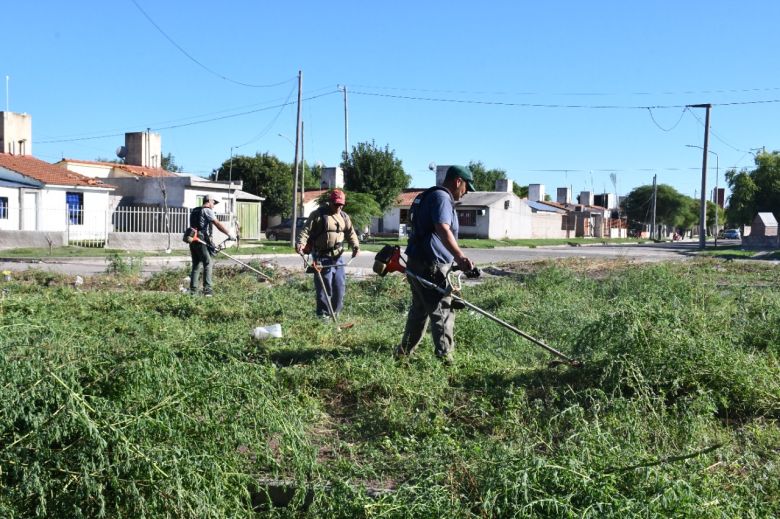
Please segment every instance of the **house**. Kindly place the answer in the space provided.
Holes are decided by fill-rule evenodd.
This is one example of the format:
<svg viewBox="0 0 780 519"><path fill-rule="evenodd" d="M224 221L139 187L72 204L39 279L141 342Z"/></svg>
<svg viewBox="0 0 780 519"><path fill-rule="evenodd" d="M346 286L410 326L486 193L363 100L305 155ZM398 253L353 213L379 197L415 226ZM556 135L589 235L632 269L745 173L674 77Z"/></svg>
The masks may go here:
<svg viewBox="0 0 780 519"><path fill-rule="evenodd" d="M773 213L769 212L760 212L755 217L750 228L750 232L747 236L743 236L742 243L746 248L765 249L780 248L780 238L778 235L778 223Z"/></svg>
<svg viewBox="0 0 780 519"><path fill-rule="evenodd" d="M512 180L501 179L496 182L496 191L473 192L467 193L456 203L459 225L459 237L471 238L506 239L531 238L531 210L526 199L521 199L514 194ZM424 189L407 189L401 193L393 206L388 209L382 217L372 219L371 233L389 233L405 235L405 227L408 223L408 213L414 199ZM437 185L442 185L448 166L437 166Z"/></svg>
<svg viewBox="0 0 780 519"><path fill-rule="evenodd" d="M129 228L125 222L139 222L131 216L134 207L148 215L148 208L157 208L154 218L161 219L164 211L177 214L175 228L177 233L185 224L182 215L188 214L189 210L202 204L203 197L210 193L221 202L217 207L218 218L232 228L240 229L239 235L246 239L260 239L261 205L265 198L243 191L243 181L219 182L192 175L174 173L161 168L158 159L162 156L160 135L152 132L133 132L125 134L125 145L119 148L118 155L125 163L100 162L75 159L62 159L56 165L89 177L106 179L116 186L112 207L122 216L114 219L117 230L127 232L146 230L148 226Z"/></svg>
<svg viewBox="0 0 780 519"><path fill-rule="evenodd" d="M47 246L50 240L57 245L65 245L73 242L103 239L109 222L107 218L114 186L97 179L90 178L61 168L27 155L14 155L0 152L0 248L23 246Z"/></svg>

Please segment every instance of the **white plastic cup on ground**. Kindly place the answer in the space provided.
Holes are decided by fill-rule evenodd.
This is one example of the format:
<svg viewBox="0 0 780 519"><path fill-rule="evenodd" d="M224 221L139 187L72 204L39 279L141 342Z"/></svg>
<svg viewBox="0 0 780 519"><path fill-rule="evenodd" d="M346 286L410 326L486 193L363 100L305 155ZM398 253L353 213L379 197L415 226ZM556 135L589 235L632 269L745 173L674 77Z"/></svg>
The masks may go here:
<svg viewBox="0 0 780 519"><path fill-rule="evenodd" d="M282 325L277 323L265 327L261 326L257 327L253 329L252 334L253 339L258 340L265 340L269 338L280 338L283 336L281 326Z"/></svg>

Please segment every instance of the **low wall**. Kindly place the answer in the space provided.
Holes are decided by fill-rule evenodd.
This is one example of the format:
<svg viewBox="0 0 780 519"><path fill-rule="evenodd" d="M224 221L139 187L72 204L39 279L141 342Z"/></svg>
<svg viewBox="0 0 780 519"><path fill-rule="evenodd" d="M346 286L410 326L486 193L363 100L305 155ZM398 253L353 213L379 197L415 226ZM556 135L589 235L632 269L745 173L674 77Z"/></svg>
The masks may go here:
<svg viewBox="0 0 780 519"><path fill-rule="evenodd" d="M779 236L757 236L749 235L742 238L742 244L743 248L754 249L763 249L763 250L780 248Z"/></svg>
<svg viewBox="0 0 780 519"><path fill-rule="evenodd" d="M169 235L166 233L142 233L122 232L120 233L108 233L106 244L106 248L110 249L133 250L154 251L158 250L163 251L169 247ZM170 248L173 250L189 250L189 245L182 240L182 233L170 233ZM218 245L228 237L218 230L214 228L213 233L213 242Z"/></svg>
<svg viewBox="0 0 780 519"><path fill-rule="evenodd" d="M159 250L166 250L169 246L169 235L166 233L142 233L123 232L119 233L108 233L106 244L106 248L111 249L152 251ZM188 249L188 244L182 241L181 233L172 233L170 236L170 248L173 250L184 250Z"/></svg>
<svg viewBox="0 0 780 519"><path fill-rule="evenodd" d="M67 233L60 231L32 231L10 230L0 230L0 249L31 248L48 248L50 240L53 247L59 247L67 245Z"/></svg>

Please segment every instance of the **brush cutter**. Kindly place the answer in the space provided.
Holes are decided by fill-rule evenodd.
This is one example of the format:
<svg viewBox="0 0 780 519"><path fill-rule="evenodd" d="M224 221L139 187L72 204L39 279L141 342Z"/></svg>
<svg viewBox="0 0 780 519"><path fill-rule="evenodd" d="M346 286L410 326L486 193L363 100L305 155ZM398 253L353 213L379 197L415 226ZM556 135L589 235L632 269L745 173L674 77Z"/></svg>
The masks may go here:
<svg viewBox="0 0 780 519"><path fill-rule="evenodd" d="M210 249L217 253L225 256L235 262L241 265L264 278L269 281L272 281L272 278L260 271L236 258L224 252L225 243L232 240L228 238L218 245ZM201 240L196 235L192 237L191 242L195 242L206 243Z"/></svg>
<svg viewBox="0 0 780 519"><path fill-rule="evenodd" d="M467 272L459 272L455 277L451 271L447 277L445 287L440 286L412 272L404 265L399 246L393 246L387 245L376 256L373 268L374 272L382 276L392 272L400 272L412 277L426 287L436 290L444 296L451 296L454 302L471 309L488 318L518 335L543 348L560 359L550 362L551 366L564 363L574 367L581 367L583 363L569 357L557 350L492 314L467 301L459 295L461 288L461 275L465 274L467 278L478 278L481 272L476 268ZM453 271L457 270L456 266Z"/></svg>
<svg viewBox="0 0 780 519"><path fill-rule="evenodd" d="M354 257L349 260L345 265L340 265L324 266L314 261L309 262L304 254L300 254L304 262L305 269L306 273L313 272L317 275L326 298L326 305L330 316L336 326L345 329L352 328L355 323L349 323L342 325L339 324L336 314L333 309L331 302L331 297L325 285L322 275L322 270L331 268L346 267L351 262Z"/></svg>

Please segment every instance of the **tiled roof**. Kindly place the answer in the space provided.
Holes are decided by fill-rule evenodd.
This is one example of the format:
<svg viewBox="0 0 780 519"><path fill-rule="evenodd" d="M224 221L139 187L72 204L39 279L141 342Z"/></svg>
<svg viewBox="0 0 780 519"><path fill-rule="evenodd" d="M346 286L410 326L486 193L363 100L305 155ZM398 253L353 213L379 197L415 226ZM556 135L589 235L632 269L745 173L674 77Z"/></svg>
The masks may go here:
<svg viewBox="0 0 780 519"><path fill-rule="evenodd" d="M0 153L0 166L45 184L58 185L90 186L94 187L113 188L116 186L106 184L99 179L90 178L43 161L30 156L14 155Z"/></svg>
<svg viewBox="0 0 780 519"><path fill-rule="evenodd" d="M317 199L328 190L310 190L304 191L303 203L305 204Z"/></svg>
<svg viewBox="0 0 780 519"><path fill-rule="evenodd" d="M89 164L105 166L119 170L119 173L124 173L130 176L157 177L172 177L179 176L174 173L161 168L155 168L132 165L111 162L95 161L65 158L59 162L67 162L79 164Z"/></svg>
<svg viewBox="0 0 780 519"><path fill-rule="evenodd" d="M424 191L424 189L406 189L400 194L396 200L396 205L401 206L410 206L418 194Z"/></svg>

